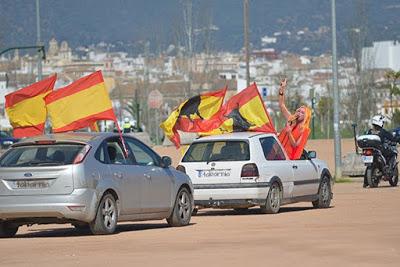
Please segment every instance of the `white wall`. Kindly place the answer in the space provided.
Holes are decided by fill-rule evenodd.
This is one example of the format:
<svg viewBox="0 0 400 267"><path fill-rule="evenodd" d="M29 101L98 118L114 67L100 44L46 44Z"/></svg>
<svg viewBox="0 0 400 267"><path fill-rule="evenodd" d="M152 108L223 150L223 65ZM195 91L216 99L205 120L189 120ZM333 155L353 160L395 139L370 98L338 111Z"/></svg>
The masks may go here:
<svg viewBox="0 0 400 267"><path fill-rule="evenodd" d="M395 41L383 41L381 42L374 42L372 47L363 48L362 53L362 65L363 69L373 69L371 68L380 69L392 69L395 71L400 71L400 43Z"/></svg>

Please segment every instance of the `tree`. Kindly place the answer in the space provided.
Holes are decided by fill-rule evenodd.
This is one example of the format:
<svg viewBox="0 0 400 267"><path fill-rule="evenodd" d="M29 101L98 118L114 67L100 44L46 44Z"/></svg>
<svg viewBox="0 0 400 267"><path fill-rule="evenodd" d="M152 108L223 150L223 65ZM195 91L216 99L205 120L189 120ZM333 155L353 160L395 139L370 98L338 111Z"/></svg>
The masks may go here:
<svg viewBox="0 0 400 267"><path fill-rule="evenodd" d="M319 119L322 133L326 133L326 138L329 138L330 132L330 127L331 119L333 112L333 100L331 97L327 96L322 96L318 102L317 107L317 115Z"/></svg>

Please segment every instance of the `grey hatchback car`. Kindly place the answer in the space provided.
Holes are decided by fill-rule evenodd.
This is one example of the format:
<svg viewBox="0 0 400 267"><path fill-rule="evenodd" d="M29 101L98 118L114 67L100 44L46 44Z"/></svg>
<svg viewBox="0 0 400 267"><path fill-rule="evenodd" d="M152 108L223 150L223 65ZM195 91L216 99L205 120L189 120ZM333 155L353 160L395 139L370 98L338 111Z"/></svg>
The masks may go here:
<svg viewBox="0 0 400 267"><path fill-rule="evenodd" d="M90 229L93 234L110 234L115 232L117 222L162 219L167 219L169 226L183 226L189 224L193 207L193 187L189 177L171 167L171 158L161 157L150 148L132 136L124 136L124 145L117 134L109 133L67 133L42 136L23 140L14 145L0 157L0 237L13 237L21 225L57 223L70 223L78 229ZM123 152L125 146L127 153Z"/></svg>

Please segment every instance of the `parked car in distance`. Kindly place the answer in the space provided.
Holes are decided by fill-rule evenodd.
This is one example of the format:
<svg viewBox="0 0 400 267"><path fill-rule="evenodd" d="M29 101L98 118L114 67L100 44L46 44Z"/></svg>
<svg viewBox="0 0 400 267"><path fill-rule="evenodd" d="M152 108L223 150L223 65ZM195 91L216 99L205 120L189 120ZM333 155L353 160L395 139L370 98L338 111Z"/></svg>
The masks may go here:
<svg viewBox="0 0 400 267"><path fill-rule="evenodd" d="M124 153L124 147L118 134L108 133L68 133L49 135L26 139L14 145L0 157L0 237L14 237L20 225L56 223L70 223L79 229L90 229L93 234L113 234L119 221L153 220L166 218L169 226L183 226L189 224L193 207L193 187L189 177L171 167L171 158L161 157L150 148L135 138L128 136L123 137L127 153Z"/></svg>
<svg viewBox="0 0 400 267"><path fill-rule="evenodd" d="M6 149L12 145L13 144L18 142L20 140L11 136L11 135L4 131L0 131L0 149Z"/></svg>
<svg viewBox="0 0 400 267"><path fill-rule="evenodd" d="M312 202L314 207L323 208L329 207L333 195L332 191L333 181L326 163L321 160L316 159L316 153L312 151L303 153L302 160L289 160L276 136L272 134L249 132L236 133L203 137L196 140L191 144L177 167L177 169L189 175L192 180L194 188L194 203L196 208L195 212L200 208L232 208L238 211L242 211L253 206L260 206L262 213L277 213L282 205L297 202Z"/></svg>

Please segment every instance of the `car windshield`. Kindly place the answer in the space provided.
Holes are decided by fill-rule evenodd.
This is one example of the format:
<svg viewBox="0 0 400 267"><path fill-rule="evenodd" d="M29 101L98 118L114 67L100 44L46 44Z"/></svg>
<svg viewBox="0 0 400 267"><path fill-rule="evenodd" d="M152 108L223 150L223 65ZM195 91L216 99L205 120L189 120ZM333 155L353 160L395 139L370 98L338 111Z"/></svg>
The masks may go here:
<svg viewBox="0 0 400 267"><path fill-rule="evenodd" d="M37 145L21 146L12 148L3 155L0 159L0 167L15 167L38 166L52 166L72 164L75 158L80 151L85 145L79 144L54 144L52 145Z"/></svg>
<svg viewBox="0 0 400 267"><path fill-rule="evenodd" d="M199 142L193 143L190 147L181 162L200 162L223 161L246 161L250 159L249 146L246 141L212 141L208 142Z"/></svg>
<svg viewBox="0 0 400 267"><path fill-rule="evenodd" d="M0 138L6 138L11 137L5 132L0 132Z"/></svg>

